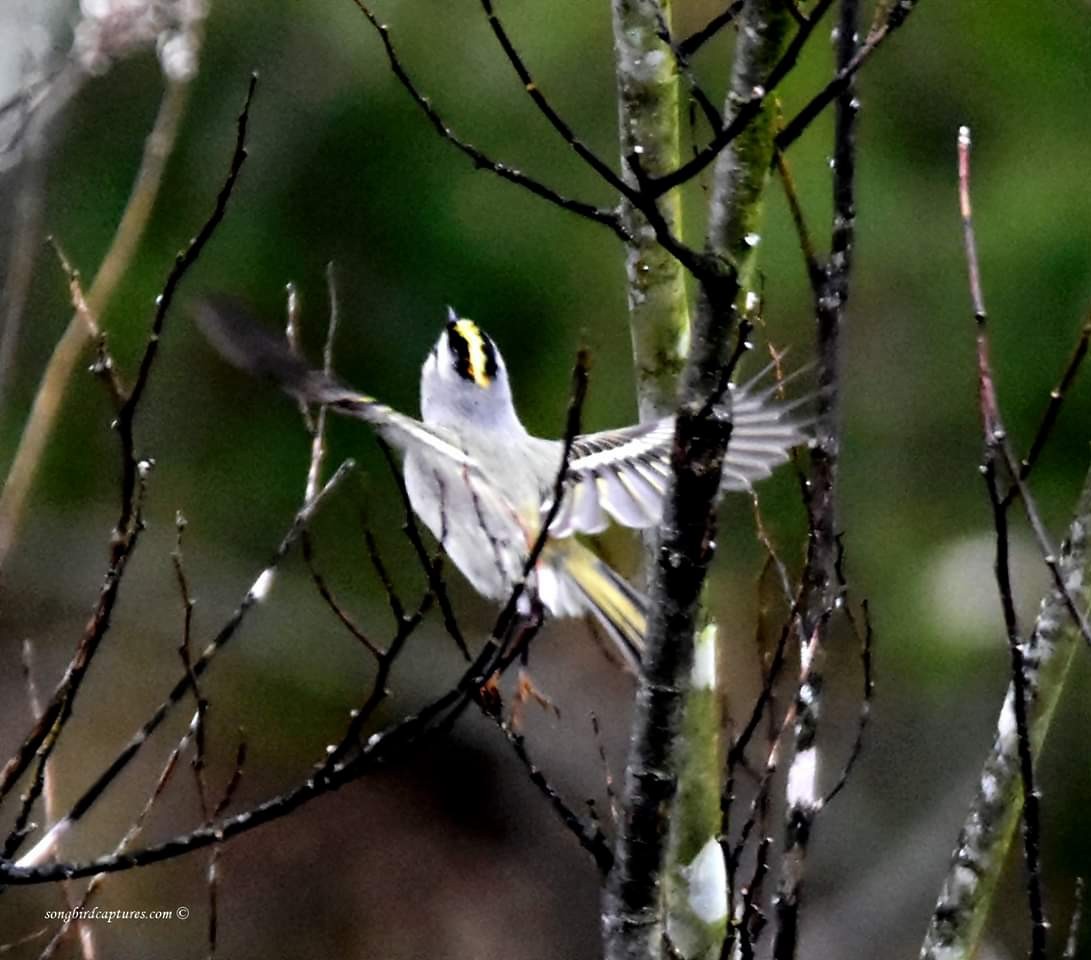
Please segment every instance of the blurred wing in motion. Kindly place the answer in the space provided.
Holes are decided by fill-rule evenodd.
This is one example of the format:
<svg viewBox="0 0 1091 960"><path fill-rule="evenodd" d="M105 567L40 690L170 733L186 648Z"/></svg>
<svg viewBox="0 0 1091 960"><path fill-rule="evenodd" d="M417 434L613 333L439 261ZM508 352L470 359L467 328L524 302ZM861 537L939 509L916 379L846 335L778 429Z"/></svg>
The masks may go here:
<svg viewBox="0 0 1091 960"><path fill-rule="evenodd" d="M606 528L610 518L627 527L645 528L659 524L670 467L670 455L674 434L674 418L666 418L661 421L576 437L573 445L564 500L549 532L558 538L577 533L596 533ZM773 368L772 364L742 386L733 386L731 398L733 426L723 467L721 491L746 491L789 459L789 450L807 441L809 421L791 417L792 412L812 399L810 395L784 403L775 396L788 381L807 371L803 368L782 381L762 386L762 382Z"/></svg>
<svg viewBox="0 0 1091 960"><path fill-rule="evenodd" d="M236 301L225 297L208 297L198 302L195 309L196 324L212 347L232 365L251 375L272 381L286 393L306 403L325 405L339 413L368 422L391 445L401 450L428 451L466 468L474 465L455 439L444 430L428 426L417 420L396 411L372 397L350 388L311 366L291 348L285 339L275 335L253 319Z"/></svg>

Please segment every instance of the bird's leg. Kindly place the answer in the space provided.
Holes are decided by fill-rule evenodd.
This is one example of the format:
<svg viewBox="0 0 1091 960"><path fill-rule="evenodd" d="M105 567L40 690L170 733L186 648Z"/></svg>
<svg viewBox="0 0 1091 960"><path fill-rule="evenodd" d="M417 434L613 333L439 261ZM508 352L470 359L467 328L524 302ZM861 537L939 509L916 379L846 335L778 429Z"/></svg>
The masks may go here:
<svg viewBox="0 0 1091 960"><path fill-rule="evenodd" d="M518 730L522 728L524 713L527 704L532 701L545 710L552 711L559 719L561 711L554 701L536 685L528 670L524 668L520 668L518 675L516 690L513 700L510 718L512 728Z"/></svg>
<svg viewBox="0 0 1091 960"><path fill-rule="evenodd" d="M546 613L537 594L531 594L530 599L530 609L527 614L521 615L512 633L511 653L521 661L511 714L511 724L516 730L521 726L525 706L532 700L544 709L553 710L559 717L559 710L553 702L534 682L527 667L529 659L529 645L531 640L541 627Z"/></svg>

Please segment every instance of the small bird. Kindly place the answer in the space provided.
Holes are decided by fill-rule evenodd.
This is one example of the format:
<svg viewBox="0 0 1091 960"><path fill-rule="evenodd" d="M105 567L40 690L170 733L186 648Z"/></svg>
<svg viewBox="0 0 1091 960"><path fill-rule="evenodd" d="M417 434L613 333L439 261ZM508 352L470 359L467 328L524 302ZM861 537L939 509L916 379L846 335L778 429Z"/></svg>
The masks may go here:
<svg viewBox="0 0 1091 960"><path fill-rule="evenodd" d="M405 483L412 507L471 585L484 597L504 603L523 576L524 566L550 508L563 458L563 442L529 435L516 412L506 365L493 340L478 325L449 308L446 322L420 371L420 420L401 413L311 367L282 339L255 322L231 300L219 298L200 301L196 320L208 340L230 363L252 374L272 379L288 395L370 423L385 441L402 453ZM554 617L594 614L631 670L638 672L647 622L644 596L573 535L604 531L610 520L639 530L659 524L668 477L674 418L577 436L571 445L560 504L534 570L527 577L526 589ZM789 403L776 398L780 384L760 386L769 368L744 385L731 387L730 404L733 426L723 467L722 491L748 490L789 458L789 450L807 440L806 424L790 415L805 399Z"/></svg>

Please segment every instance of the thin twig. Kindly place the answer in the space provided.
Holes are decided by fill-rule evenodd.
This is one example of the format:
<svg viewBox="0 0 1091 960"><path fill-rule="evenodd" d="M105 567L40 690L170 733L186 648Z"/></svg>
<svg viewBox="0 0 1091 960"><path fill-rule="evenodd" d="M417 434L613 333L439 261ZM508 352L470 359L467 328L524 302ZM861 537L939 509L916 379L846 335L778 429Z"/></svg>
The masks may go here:
<svg viewBox="0 0 1091 960"><path fill-rule="evenodd" d="M397 487L403 508L403 530L410 542L428 582L429 588L435 596L443 618L445 629L466 661L470 662L472 658L453 608L442 572L442 544L438 556L431 557L425 545L409 496L404 478L391 449L381 438L377 437L377 441ZM393 590L387 590L387 598L394 597ZM402 615L395 611L395 617L400 620ZM384 585L389 584L389 578L385 578Z"/></svg>
<svg viewBox="0 0 1091 960"><path fill-rule="evenodd" d="M207 871L207 881L209 904L208 935L208 959L214 960L217 951L219 912L218 908L220 871L219 863L224 848L218 845L213 847L209 860ZM208 820L209 824L223 815L232 802L242 779L247 755L246 741L241 736L236 752L235 761L232 773L216 806Z"/></svg>
<svg viewBox="0 0 1091 960"><path fill-rule="evenodd" d="M596 822L589 824L571 808L543 772L530 758L526 748L525 738L514 730L496 713L485 711L494 722L497 728L505 738L523 767L529 779L547 801L561 822L591 856L603 877L607 876L613 864L613 855L606 837Z"/></svg>
<svg viewBox="0 0 1091 960"><path fill-rule="evenodd" d="M117 416L117 427L122 453L121 507L111 544L110 563L98 600L67 670L39 719L0 773L0 800L6 795L30 763L32 757L57 722L63 727L89 666L109 625L127 563L136 545L142 525L139 518L140 490L151 464L135 455L133 432L134 419L153 364L167 309L180 282L198 257L221 220L246 154L245 139L248 113L257 77L252 77L242 112L238 119L236 144L227 175L212 213L184 251L178 255L158 298L151 336L143 354L136 379ZM0 532L0 558L4 549Z"/></svg>
<svg viewBox="0 0 1091 960"><path fill-rule="evenodd" d="M689 58L696 48L687 49L684 44L697 38L701 31L693 34L681 44L675 44L662 4L657 0L654 4L658 37L672 51L678 71L685 79L690 92L691 101L699 106L712 130L718 130L722 125L722 116L709 96L705 93L692 69ZM745 0L735 0L725 12L711 20L705 29L712 28L710 36L732 20L743 7ZM707 36L698 40L697 46L704 42Z"/></svg>
<svg viewBox="0 0 1091 960"><path fill-rule="evenodd" d="M566 417L566 425L563 437L561 461L555 477L550 503L531 548L524 562L522 576L512 591L506 604L495 624L492 634L495 639L505 637L515 619L520 600L525 591L527 579L534 569L549 539L549 529L560 510L568 478L568 470L573 444L580 431L580 425L588 384L590 365L590 354L584 347L578 351L572 374L572 385Z"/></svg>
<svg viewBox="0 0 1091 960"><path fill-rule="evenodd" d="M734 0L725 9L711 19L708 23L677 43L676 49L679 54L687 58L696 53L704 44L710 40L722 29L733 22L741 11L745 4L745 0Z"/></svg>
<svg viewBox="0 0 1091 960"><path fill-rule="evenodd" d="M1035 775L1029 716L1030 699L1033 691L1027 673L1026 654L1029 644L1025 646L1019 629L1010 577L1008 515L1011 500L1003 495L999 487L998 470L1004 459L1005 434L1001 420L989 358L987 316L981 283L972 213L970 182L971 135L968 127L962 126L958 135L958 167L959 201L971 299L977 332L979 397L984 449L982 471L993 516L996 544L995 573L1010 655L1011 705L1016 733L1019 770L1023 791L1023 848L1026 873L1027 902L1031 926L1031 960L1045 960L1048 926L1043 899L1041 879L1041 817ZM1061 577L1061 591L1066 597L1068 592ZM1018 469L1012 462L1013 475L1018 478Z"/></svg>
<svg viewBox="0 0 1091 960"><path fill-rule="evenodd" d="M87 295L90 315L101 315L126 271L139 244L157 198L167 160L172 153L188 95L189 83L169 82L166 88L152 129L146 141L140 168L120 222ZM88 341L88 334L84 320L74 315L55 347L43 374L0 496L0 567L4 563L15 539L26 501L47 443L60 409L66 387Z"/></svg>
<svg viewBox="0 0 1091 960"><path fill-rule="evenodd" d="M5 844L5 856L11 856L23 838L34 827L29 822L29 816L39 795L43 800L42 817L48 823L56 816L56 790L51 767L48 762L50 757L49 751L42 751L31 786L21 799L21 807L14 826ZM25 639L22 650L22 670L31 714L35 719L41 715L41 703L38 688L34 678L33 649L30 640ZM93 932L89 925L80 921L78 925L79 944L83 960L93 960L94 954ZM67 881L61 883L63 902L70 911L78 902L71 884Z"/></svg>
<svg viewBox="0 0 1091 960"><path fill-rule="evenodd" d="M862 752L865 733L870 720L872 703L874 695L873 656L873 648L874 638L869 606L865 599L861 604L864 620L864 636L861 642L860 654L863 678L863 690L856 734L847 759L835 784L826 794L822 802L823 809L840 793L847 783L857 760Z"/></svg>
<svg viewBox="0 0 1091 960"><path fill-rule="evenodd" d="M353 637L357 640L377 659L382 659L384 653L355 622L333 595L317 566L310 537L305 531L301 538L301 551L310 571L312 579L321 596L331 610ZM399 612L396 616L400 620L404 614Z"/></svg>
<svg viewBox="0 0 1091 960"><path fill-rule="evenodd" d="M762 898L762 889L769 870L769 856L772 846L772 837L762 834L757 846L754 865L750 883L743 887L741 917L738 923L739 933L739 955L742 960L753 960L755 955L754 948L763 930L765 922L759 906Z"/></svg>
<svg viewBox="0 0 1091 960"><path fill-rule="evenodd" d="M199 257L224 217L227 206L248 153L247 138L250 110L258 80L255 72L250 78L242 108L236 120L236 138L227 176L216 198L213 210L191 241L176 257L175 262L156 300L156 307L148 340L131 390L119 418L131 420L134 416L157 356L166 317L182 279Z"/></svg>
<svg viewBox="0 0 1091 960"><path fill-rule="evenodd" d="M514 46L493 6L492 0L479 0L496 39L527 93L537 108L570 148L606 183L625 196L631 189L613 169L576 136L569 125L553 107L541 91L522 58Z"/></svg>
<svg viewBox="0 0 1091 960"><path fill-rule="evenodd" d="M99 599L82 634L75 653L54 693L15 752L5 765L0 778L0 797L10 790L36 756L39 763L39 777L73 711L74 700L101 640L109 628L111 614L125 568L137 543L142 526L141 518L144 495L144 474L142 470L132 506L132 516L135 522L127 534L114 537L112 544L110 564L100 590ZM20 837L11 849L6 851L6 856L13 856L21 843Z"/></svg>
<svg viewBox="0 0 1091 960"><path fill-rule="evenodd" d="M916 7L920 0L896 0L891 6L883 23L871 30L850 61L839 68L834 78L800 110L776 137L776 147L783 152L802 135L827 106L849 89L857 72L895 30L903 24Z"/></svg>
<svg viewBox="0 0 1091 960"><path fill-rule="evenodd" d="M192 623L195 604L185 570L182 544L187 521L179 510L176 514L176 545L171 557L183 609L183 624L182 637L178 649L183 668L188 676L196 704L194 739L194 755L191 765L203 820L207 822L213 817L206 774L206 718L210 704L201 689L198 678L193 670L192 645Z"/></svg>
<svg viewBox="0 0 1091 960"><path fill-rule="evenodd" d="M1027 480L1041 453L1051 433L1065 398L1080 369L1087 354L1091 337L1091 318L1083 327L1072 354L1057 386L1050 392L1049 401L1041 422L1028 451L1021 463L1016 475L1021 482Z"/></svg>
<svg viewBox="0 0 1091 960"><path fill-rule="evenodd" d="M196 712L185 732L172 750L160 771L159 775L136 817L114 849L115 855L122 853L139 837L153 808L162 796L177 767L178 761L194 737L198 720ZM58 928L40 955L38 960L49 960L56 952L73 923L80 923L81 930L85 925L75 919L79 910L83 910L105 882L106 874L95 874L67 920Z"/></svg>
<svg viewBox="0 0 1091 960"><path fill-rule="evenodd" d="M1010 502L1013 493L1017 493L1022 503L1033 534L1055 585L1065 599L1068 610L1086 643L1091 646L1091 624L1066 585L1059 565L1055 547L1038 510L1037 504L1021 475L1021 465L1012 450L1006 436L1001 434L998 438L998 451L1008 471L1012 485L1005 499Z"/></svg>
<svg viewBox="0 0 1091 960"><path fill-rule="evenodd" d="M319 487L322 468L326 453L326 429L327 407L321 404L314 420L312 434L312 447L306 485L306 498L310 499L315 495ZM331 261L326 268L329 308L329 316L323 354L323 371L327 378L332 377L334 344L340 317L340 308L334 266Z"/></svg>
<svg viewBox="0 0 1091 960"><path fill-rule="evenodd" d="M776 571L785 602L790 605L794 604L796 593L792 588L791 580L786 566L779 554L765 526L757 492L751 489L750 494L756 535L766 552L768 561Z"/></svg>
<svg viewBox="0 0 1091 960"><path fill-rule="evenodd" d="M345 733L337 744L328 750L325 758L318 768L319 775L329 775L352 749L358 747L365 727L378 707L390 693L388 681L393 668L410 636L414 633L430 609L435 595L430 585L425 592L416 610L411 614L406 614L399 598L390 586L388 595L392 610L396 611L396 634L384 650L376 649L378 668L368 697L360 707L351 711L349 723ZM335 612L340 608L334 605Z"/></svg>
<svg viewBox="0 0 1091 960"><path fill-rule="evenodd" d="M106 344L106 339L85 295L82 286L79 272L72 266L56 238L49 236L46 241L53 250L68 282L70 298L77 319L83 323L88 334L98 342L98 360L91 370L107 384L115 411L119 411L125 399L126 391Z"/></svg>
<svg viewBox="0 0 1091 960"><path fill-rule="evenodd" d="M415 85L401 61L391 39L389 28L381 22L362 0L352 0L379 35L392 71L439 135L471 160L476 169L486 169L503 179L522 187L544 200L581 217L606 226L624 241L630 238L615 211L602 209L590 204L563 196L543 183L513 168L492 159L473 145L457 136L428 99Z"/></svg>
<svg viewBox="0 0 1091 960"><path fill-rule="evenodd" d="M169 713L192 690L192 677L201 677L217 655L237 633L250 609L263 599L269 590L277 568L318 508L337 487L355 464L346 460L321 490L316 498L298 511L291 526L279 544L270 562L250 587L229 619L191 666L175 684L167 696L111 762L79 797L65 817L55 823L50 832L67 830L83 816L100 798L163 722ZM48 848L26 854L25 861L38 862L48 854Z"/></svg>
<svg viewBox="0 0 1091 960"><path fill-rule="evenodd" d="M729 772L744 759L746 750L763 717L774 692L775 686L784 664L788 641L798 621L798 613L801 601L798 597L789 615L781 630L770 664L766 671L762 688L753 706L749 717L741 732L732 742L727 755L727 764Z"/></svg>
<svg viewBox="0 0 1091 960"><path fill-rule="evenodd" d="M596 714L591 712L591 722L593 734L596 740L598 755L603 774L603 783L606 794L611 823L616 824L618 820L617 798L613 778L601 733L600 723Z"/></svg>
<svg viewBox="0 0 1091 960"><path fill-rule="evenodd" d="M821 284L825 273L819 261L811 235L807 225L793 175L784 152L776 148L774 152L775 162L788 203L790 212L800 245L809 282L814 289Z"/></svg>
<svg viewBox="0 0 1091 960"><path fill-rule="evenodd" d="M744 130L756 119L763 109L766 99L793 69L806 43L834 0L818 0L813 11L805 23L799 27L782 56L762 83L754 87L748 98L740 103L730 122L719 130L712 140L691 159L667 175L652 179L648 184L649 195L657 197L678 186L691 180L703 170Z"/></svg>
<svg viewBox="0 0 1091 960"><path fill-rule="evenodd" d="M285 337L291 351L296 354L302 356L302 350L300 342L300 300L298 290L294 282L290 281L286 285L286 314ZM315 433L315 423L306 400L301 397L298 401L298 407L307 433L313 437Z"/></svg>
<svg viewBox="0 0 1091 960"><path fill-rule="evenodd" d="M814 439L810 453L811 464L810 485L805 492L809 529L807 557L802 577L801 640L801 675L796 707L794 756L788 774L784 849L774 906L776 926L773 947L773 960L793 960L797 955L804 875L815 820L824 802L817 789L819 759L817 737L823 685L822 668L832 610L844 602L844 588L838 584L841 547L838 538L838 501L841 434L839 411L841 382L841 339L849 293L855 231L856 128L859 106L851 78L837 95L832 156L832 214L829 261L820 272L808 263L814 298L818 379ZM835 36L836 69L840 72L858 53L859 0L841 0Z"/></svg>
<svg viewBox="0 0 1091 960"><path fill-rule="evenodd" d="M369 558L382 587L395 622L399 622L405 618L405 607L397 593L386 565L383 560L374 536L365 523L363 529L366 548Z"/></svg>

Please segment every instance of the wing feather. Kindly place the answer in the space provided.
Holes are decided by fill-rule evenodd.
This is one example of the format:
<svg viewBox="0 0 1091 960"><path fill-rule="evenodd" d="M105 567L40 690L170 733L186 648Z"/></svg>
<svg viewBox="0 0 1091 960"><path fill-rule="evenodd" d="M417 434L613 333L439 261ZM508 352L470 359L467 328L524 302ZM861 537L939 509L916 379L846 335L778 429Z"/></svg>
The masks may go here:
<svg viewBox="0 0 1091 960"><path fill-rule="evenodd" d="M564 502L550 531L556 538L578 533L597 533L605 527L607 515L623 525L640 529L655 525L660 520L670 468L669 460L674 431L673 417L655 422L579 436L573 443ZM809 419L792 415L797 409L813 400L812 394L789 400L782 399L783 386L808 371L804 367L771 384L766 380L775 367L772 363L744 384L732 388L733 429L723 467L722 491L746 491L790 458L790 449L808 441Z"/></svg>
<svg viewBox="0 0 1091 960"><path fill-rule="evenodd" d="M238 303L228 297L208 297L198 302L195 311L197 325L211 345L229 362L243 371L272 381L286 393L307 403L327 405L336 412L370 423L383 438L402 451L412 449L430 453L464 467L477 468L451 433L400 413L370 396L348 388L323 372L311 368L304 359L291 349L286 340L254 321Z"/></svg>

